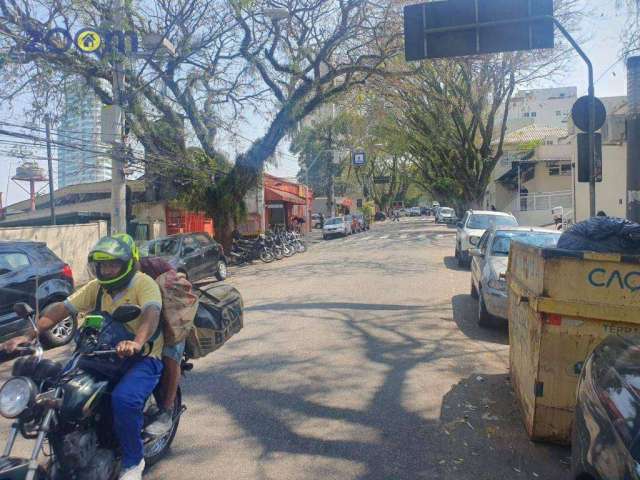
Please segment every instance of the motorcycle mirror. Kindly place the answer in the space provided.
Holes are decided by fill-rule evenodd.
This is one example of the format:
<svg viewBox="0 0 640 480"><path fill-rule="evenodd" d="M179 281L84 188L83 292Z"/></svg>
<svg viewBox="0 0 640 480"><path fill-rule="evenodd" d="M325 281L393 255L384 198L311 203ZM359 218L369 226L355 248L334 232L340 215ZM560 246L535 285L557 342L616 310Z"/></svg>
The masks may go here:
<svg viewBox="0 0 640 480"><path fill-rule="evenodd" d="M34 312L32 308L26 303L23 302L19 302L14 305L14 312L20 317L24 319L28 319L33 313Z"/></svg>
<svg viewBox="0 0 640 480"><path fill-rule="evenodd" d="M139 317L141 313L141 308L136 305L127 304L129 305L123 305L117 308L112 314L113 319L117 322L122 323L127 323Z"/></svg>

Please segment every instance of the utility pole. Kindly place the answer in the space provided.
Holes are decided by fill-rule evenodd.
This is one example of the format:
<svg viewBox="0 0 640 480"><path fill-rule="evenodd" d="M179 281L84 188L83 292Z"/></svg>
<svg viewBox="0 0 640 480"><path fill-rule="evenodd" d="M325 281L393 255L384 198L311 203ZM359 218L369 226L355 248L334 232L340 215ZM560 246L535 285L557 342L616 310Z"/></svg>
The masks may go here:
<svg viewBox="0 0 640 480"><path fill-rule="evenodd" d="M627 127L627 202L626 209L627 219L636 222L640 222L640 56L636 56L628 59L627 63L628 81L627 85L628 93L628 113L626 121Z"/></svg>
<svg viewBox="0 0 640 480"><path fill-rule="evenodd" d="M114 115L115 119L113 126L112 161L111 221L111 233L126 233L127 229L126 218L126 186L124 154L125 149L124 134L124 118L122 106L124 83L124 73L118 45L111 44L111 53L113 57L112 90ZM114 36L116 43L120 41L119 33L123 31L123 24L124 0L112 0L114 25Z"/></svg>
<svg viewBox="0 0 640 480"><path fill-rule="evenodd" d="M50 124L51 122L49 114L46 114L44 120L45 120L46 134L47 157L48 167L49 196L50 209L51 221L51 225L56 225L55 206L53 179L52 157L51 142Z"/></svg>

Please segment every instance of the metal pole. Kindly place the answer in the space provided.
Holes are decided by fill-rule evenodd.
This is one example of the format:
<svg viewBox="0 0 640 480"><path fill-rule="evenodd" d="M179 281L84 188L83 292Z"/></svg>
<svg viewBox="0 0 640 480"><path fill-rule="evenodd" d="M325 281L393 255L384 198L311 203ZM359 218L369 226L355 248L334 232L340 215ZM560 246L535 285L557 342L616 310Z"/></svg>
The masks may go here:
<svg viewBox="0 0 640 480"><path fill-rule="evenodd" d="M590 217L595 216L596 204L596 197L595 184L596 176L595 167L596 167L595 156L595 94L592 63L588 57L569 33L556 18L549 16L548 19L552 19L554 23L587 65L588 71L589 120L588 125L589 153L590 177L590 184L589 188L590 198Z"/></svg>
<svg viewBox="0 0 640 480"><path fill-rule="evenodd" d="M627 219L636 222L640 222L640 56L628 58L627 63L628 80L627 84L628 96L628 112L626 120L627 124L627 188L626 211Z"/></svg>
<svg viewBox="0 0 640 480"><path fill-rule="evenodd" d="M124 137L122 99L122 92L124 85L124 73L117 46L112 45L113 65L112 81L113 101L113 108L115 109L114 142L112 146L112 173L111 214L111 234L127 232L126 217L126 182L124 168ZM123 27L124 0L113 0L114 30L116 34L122 31Z"/></svg>
<svg viewBox="0 0 640 480"><path fill-rule="evenodd" d="M46 137L47 153L49 185L49 201L50 205L51 225L56 225L55 206L53 179L52 156L51 145L50 122L50 116L47 114L45 117Z"/></svg>

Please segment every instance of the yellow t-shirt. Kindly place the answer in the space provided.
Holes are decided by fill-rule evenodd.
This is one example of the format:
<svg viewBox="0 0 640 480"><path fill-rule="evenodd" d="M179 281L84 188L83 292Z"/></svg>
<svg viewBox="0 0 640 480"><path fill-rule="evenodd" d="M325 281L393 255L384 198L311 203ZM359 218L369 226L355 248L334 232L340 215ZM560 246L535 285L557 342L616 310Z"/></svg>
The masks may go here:
<svg viewBox="0 0 640 480"><path fill-rule="evenodd" d="M127 304L139 305L143 313L149 307L162 308L162 299L159 287L151 277L141 272L136 272L127 288L117 293L112 297L107 291L103 290L101 310L110 314L114 312L117 307ZM69 296L65 303L68 309L75 313L87 313L94 310L100 285L97 280L93 280ZM163 337L161 331L159 336L154 341L150 355L157 358L161 358L163 343ZM125 324L126 329L135 335L142 319L140 315L139 317Z"/></svg>

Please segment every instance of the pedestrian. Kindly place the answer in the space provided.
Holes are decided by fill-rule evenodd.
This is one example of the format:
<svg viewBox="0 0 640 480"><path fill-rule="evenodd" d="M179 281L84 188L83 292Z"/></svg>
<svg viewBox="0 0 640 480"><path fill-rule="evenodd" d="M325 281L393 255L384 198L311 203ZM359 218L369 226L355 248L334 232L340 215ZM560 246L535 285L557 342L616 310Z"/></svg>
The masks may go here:
<svg viewBox="0 0 640 480"><path fill-rule="evenodd" d="M400 214L398 209L395 209L393 213L393 221L395 221L399 222L400 220Z"/></svg>
<svg viewBox="0 0 640 480"><path fill-rule="evenodd" d="M602 210L601 210L597 212L597 216L600 217L607 217L607 214Z"/></svg>
<svg viewBox="0 0 640 480"><path fill-rule="evenodd" d="M322 212L321 212L319 216L320 228L321 229L323 229L324 226L325 218Z"/></svg>
<svg viewBox="0 0 640 480"><path fill-rule="evenodd" d="M498 210L496 208L495 205L491 205L491 211L495 211L494 212Z"/></svg>

